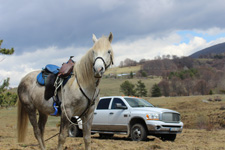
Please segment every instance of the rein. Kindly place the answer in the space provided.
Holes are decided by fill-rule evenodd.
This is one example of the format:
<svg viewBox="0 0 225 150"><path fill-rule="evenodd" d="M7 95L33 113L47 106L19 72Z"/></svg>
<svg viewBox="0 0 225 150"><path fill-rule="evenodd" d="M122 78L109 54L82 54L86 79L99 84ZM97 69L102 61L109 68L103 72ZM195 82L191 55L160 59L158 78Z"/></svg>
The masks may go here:
<svg viewBox="0 0 225 150"><path fill-rule="evenodd" d="M79 117L77 120L85 115L89 108L95 104L95 101L99 94L100 90L98 90L98 92L96 96L95 96L97 89L98 84L95 88L95 91L92 97L92 99L91 99L86 95L81 86L79 82L76 74L75 73L75 77L77 81L77 83L81 92L85 97L88 101L88 104L86 108L83 112Z"/></svg>

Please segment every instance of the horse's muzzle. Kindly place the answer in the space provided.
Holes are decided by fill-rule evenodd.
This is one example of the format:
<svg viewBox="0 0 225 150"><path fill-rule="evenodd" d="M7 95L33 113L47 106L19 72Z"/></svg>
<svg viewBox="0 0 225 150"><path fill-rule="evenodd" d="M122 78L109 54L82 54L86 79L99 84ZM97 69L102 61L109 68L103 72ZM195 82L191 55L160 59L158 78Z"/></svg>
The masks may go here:
<svg viewBox="0 0 225 150"><path fill-rule="evenodd" d="M98 67L98 68L94 70L94 74L95 78L101 78L104 73L104 67Z"/></svg>

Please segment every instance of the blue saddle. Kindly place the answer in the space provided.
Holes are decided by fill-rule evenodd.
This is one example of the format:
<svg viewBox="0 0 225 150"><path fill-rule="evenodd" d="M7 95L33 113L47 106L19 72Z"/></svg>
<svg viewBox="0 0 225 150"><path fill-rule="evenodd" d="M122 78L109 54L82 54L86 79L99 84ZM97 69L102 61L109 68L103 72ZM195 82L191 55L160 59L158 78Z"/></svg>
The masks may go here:
<svg viewBox="0 0 225 150"><path fill-rule="evenodd" d="M48 75L48 73L52 73L56 75L57 74L58 74L60 67L57 66L52 64L49 64L45 66L46 67L42 69L42 73L41 71L37 76L37 82L41 85L45 85L45 79ZM45 74L44 72L45 70Z"/></svg>
<svg viewBox="0 0 225 150"><path fill-rule="evenodd" d="M60 67L52 64L49 64L45 66L46 67L42 69L44 70L44 69L48 71L49 71L49 72L54 74L58 74Z"/></svg>

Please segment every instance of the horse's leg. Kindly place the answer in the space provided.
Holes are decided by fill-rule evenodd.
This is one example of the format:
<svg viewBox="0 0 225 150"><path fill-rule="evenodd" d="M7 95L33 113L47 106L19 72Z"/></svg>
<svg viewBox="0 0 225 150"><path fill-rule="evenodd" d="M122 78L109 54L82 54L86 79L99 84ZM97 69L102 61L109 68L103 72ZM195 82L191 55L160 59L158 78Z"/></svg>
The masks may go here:
<svg viewBox="0 0 225 150"><path fill-rule="evenodd" d="M45 125L47 121L48 117L49 116L42 113L39 111L39 118L38 125L41 133L41 137L43 145L45 146L44 141L44 135Z"/></svg>
<svg viewBox="0 0 225 150"><path fill-rule="evenodd" d="M29 119L33 127L33 129L35 137L39 143L41 150L45 150L45 148L42 138L41 134L41 130L40 130L37 122L36 111L37 110L31 110L33 111L29 111L28 115L29 113Z"/></svg>
<svg viewBox="0 0 225 150"><path fill-rule="evenodd" d="M96 107L92 106L89 110L83 118L82 116L83 128L83 137L85 145L85 150L91 150L91 128L93 119L94 109Z"/></svg>
<svg viewBox="0 0 225 150"><path fill-rule="evenodd" d="M63 148L63 144L65 143L66 139L68 136L68 131L69 123L70 123L65 115L65 113L62 113L61 118L60 126L60 130L58 142L58 150L62 150ZM69 118L71 118L70 116Z"/></svg>

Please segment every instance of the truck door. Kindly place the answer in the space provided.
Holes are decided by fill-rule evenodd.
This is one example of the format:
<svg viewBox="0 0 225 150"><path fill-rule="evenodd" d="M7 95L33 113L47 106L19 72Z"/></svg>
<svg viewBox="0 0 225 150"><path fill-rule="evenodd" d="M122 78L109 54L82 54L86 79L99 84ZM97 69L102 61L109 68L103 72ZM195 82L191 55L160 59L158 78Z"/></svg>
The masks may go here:
<svg viewBox="0 0 225 150"><path fill-rule="evenodd" d="M95 130L108 131L108 121L109 117L108 119L109 111L109 106L111 99L112 98L105 98L100 100L96 109L94 112L94 116L92 126L92 130Z"/></svg>
<svg viewBox="0 0 225 150"><path fill-rule="evenodd" d="M108 119L109 123L109 127L110 125L109 131L127 131L128 126L128 122L129 112L126 105L125 104L122 99L118 98L114 98L111 106L111 109L109 109L109 118L108 116L109 120Z"/></svg>

